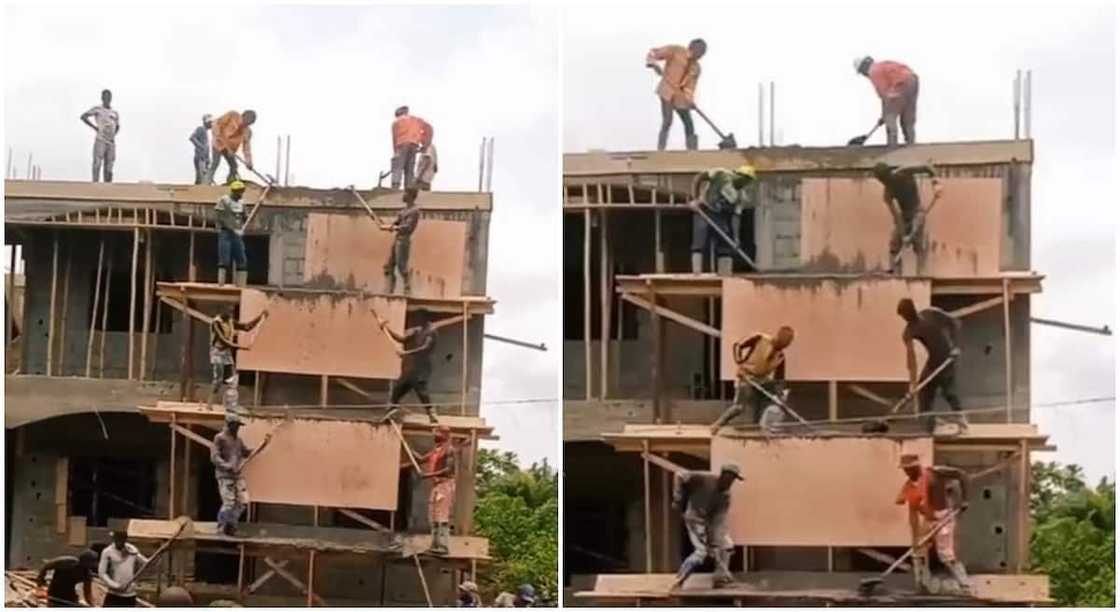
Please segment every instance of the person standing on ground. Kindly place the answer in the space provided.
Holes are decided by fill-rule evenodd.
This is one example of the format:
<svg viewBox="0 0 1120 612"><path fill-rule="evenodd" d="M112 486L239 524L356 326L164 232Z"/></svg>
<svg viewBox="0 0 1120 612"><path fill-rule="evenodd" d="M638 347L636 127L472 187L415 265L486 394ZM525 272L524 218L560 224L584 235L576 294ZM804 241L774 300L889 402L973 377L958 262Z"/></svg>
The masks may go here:
<svg viewBox="0 0 1120 612"><path fill-rule="evenodd" d="M98 571L99 560L98 554L91 550L85 550L77 556L62 556L47 560L39 571L36 581L40 587L46 584L46 573L52 572L50 583L46 590L48 607L82 607L76 588L81 583L85 606L96 607L93 597L92 586L93 574Z"/></svg>
<svg viewBox="0 0 1120 612"><path fill-rule="evenodd" d="M518 589L517 595L507 592L500 593L494 600L492 607L532 607L536 601L536 597L535 588L530 584L522 584Z"/></svg>
<svg viewBox="0 0 1120 612"><path fill-rule="evenodd" d="M113 182L113 168L115 160L115 137L120 128L120 118L118 112L111 108L112 94L110 90L106 89L101 92L101 105L92 107L80 116L80 120L96 132L93 151L92 170L92 182L98 182L102 177L102 169L104 182L109 183ZM96 124L90 121L90 117L95 118Z"/></svg>
<svg viewBox="0 0 1120 612"><path fill-rule="evenodd" d="M254 124L257 116L254 110L247 110L240 113L232 110L220 116L212 125L213 155L207 178L208 183L212 185L216 171L221 159L225 158L229 171L225 183L230 184L239 180L237 158L238 149L243 149L246 166L252 171L253 161L251 147L252 132L250 126Z"/></svg>
<svg viewBox="0 0 1120 612"><path fill-rule="evenodd" d="M432 372L431 355L434 351L437 337L435 329L426 310L419 310L414 315L418 325L407 329L402 335L391 330L377 312L371 309L378 322L380 329L390 340L397 354L402 357L401 376L394 384L388 410L382 421L394 420L400 414L397 406L401 399L410 391L414 392L424 407L431 423L436 423L437 419L428 394L428 382Z"/></svg>
<svg viewBox="0 0 1120 612"><path fill-rule="evenodd" d="M218 242L218 285L225 285L227 277L226 271L235 285L244 287L247 280L247 257L243 237L246 214L244 205L242 201L246 186L241 180L234 180L229 185L229 193L219 199L214 208L217 225L219 229Z"/></svg>
<svg viewBox="0 0 1120 612"><path fill-rule="evenodd" d="M461 583L458 588L458 592L457 607L476 608L481 607L481 598L479 594L477 585L472 581L468 580Z"/></svg>
<svg viewBox="0 0 1120 612"><path fill-rule="evenodd" d="M405 105L395 109L395 118L391 127L393 154L391 169L391 189L401 189L403 180L403 188L408 189L413 187L417 153L431 144L433 136L432 125L420 118L409 114L409 107Z"/></svg>
<svg viewBox="0 0 1120 612"><path fill-rule="evenodd" d="M409 268L411 237L418 226L420 218L420 210L416 203L418 193L415 187L406 190L403 195L404 208L399 212L393 222L388 225L380 224L378 229L394 232L394 241L390 251L389 257L383 268L386 281L386 293L394 295L396 286L396 277L399 273L402 279L404 295L409 295L411 290Z"/></svg>
<svg viewBox="0 0 1120 612"><path fill-rule="evenodd" d="M226 412L225 417L225 427L213 439L210 458L215 470L215 475L222 503L217 516L217 525L220 532L228 536L235 535L238 522L249 501L246 483L242 471L247 459L253 453L237 435L244 422L236 412ZM272 433L268 433L264 438L257 452L262 450L270 443Z"/></svg>
<svg viewBox="0 0 1120 612"><path fill-rule="evenodd" d="M431 191L431 186L435 175L438 171L438 159L436 150L434 143L430 143L421 150L417 171L416 188L420 191Z"/></svg>
<svg viewBox="0 0 1120 612"><path fill-rule="evenodd" d="M752 382L774 394L777 390L775 386L777 382L785 379L785 360L784 349L791 345L794 339L794 331L792 327L782 326L774 337L761 332L733 344L732 356L737 365L737 381L734 400L732 404L710 428L713 436L724 426L743 412L749 403L753 405L752 423L758 422L762 412L765 396L755 388Z"/></svg>
<svg viewBox="0 0 1120 612"><path fill-rule="evenodd" d="M958 517L952 514L957 508L961 513L968 508L968 476L960 469L944 466L923 467L919 457L914 454L905 454L900 459L900 467L907 477L895 501L897 505L907 504L914 545L939 522L946 520L934 537L938 557L954 577L961 589L967 592L970 587L964 564L957 558L955 547L955 531ZM920 555L915 551L916 562L921 566L918 570L919 581L928 576L928 562L924 546ZM955 481L959 486L960 500L954 500L950 485Z"/></svg>
<svg viewBox="0 0 1120 612"><path fill-rule="evenodd" d="M691 574L710 556L714 559L716 568L713 587L719 589L727 586L733 582L728 565L734 546L727 531L726 521L731 499L731 488L735 480L744 480L737 464L724 464L719 473L684 470L675 474L672 507L677 510L684 509L683 520L694 550L679 568L673 588L680 588Z"/></svg>
<svg viewBox="0 0 1120 612"><path fill-rule="evenodd" d="M208 180L209 168L211 160L210 155L211 147L209 141L209 131L213 123L211 115L205 114L202 118L202 123L192 133L189 140L193 146L193 163L195 174L194 184L205 184Z"/></svg>
<svg viewBox="0 0 1120 612"><path fill-rule="evenodd" d="M449 555L450 525L456 487L456 464L455 449L449 426L442 425L434 428L435 447L417 460L424 465L426 471L422 473L422 477L431 480L431 487L429 499L429 517L432 533L432 544L428 552L438 555Z"/></svg>
<svg viewBox="0 0 1120 612"><path fill-rule="evenodd" d="M696 196L695 207L703 207L705 213L728 237L733 239L736 247L741 244L740 239L742 212L756 202L752 188L757 179L756 169L748 163L733 171L717 168L698 174L693 180L693 192ZM714 240L717 261L715 267L722 274L730 274L732 270L732 258L735 248L724 240L710 227L708 221L698 212L694 212L692 224L691 263L693 274L703 273L704 256Z"/></svg>
<svg viewBox="0 0 1120 612"><path fill-rule="evenodd" d="M926 240L923 234L926 217L925 212L941 197L942 189L933 167L927 164L899 167L880 162L873 167L872 174L884 186L883 199L893 219L894 230L890 239L889 248L891 262L889 272L894 273L900 269L900 253L905 246L910 245L921 263L926 253ZM920 200L920 195L916 179L918 175L932 176L933 196L930 205L923 210Z"/></svg>
<svg viewBox="0 0 1120 612"><path fill-rule="evenodd" d="M919 89L919 78L908 66L901 63L890 61L875 62L872 57L866 56L853 61L856 71L870 80L881 100L881 109L880 124L886 124L887 146L898 146L898 125L900 121L906 144L913 144L915 139L916 107Z"/></svg>
<svg viewBox="0 0 1120 612"><path fill-rule="evenodd" d="M253 331L268 315L268 310L264 311L250 322L242 323L235 319L236 306L229 305L210 322L210 350L209 354L212 377L212 387L208 404L210 404L224 382L236 389L238 384L238 376L234 350L246 348L237 343L237 331Z"/></svg>
<svg viewBox="0 0 1120 612"><path fill-rule="evenodd" d="M914 389L920 381L924 381L947 360L959 358L961 322L941 309L932 306L918 312L912 300L904 297L898 302L897 313L907 323L901 336L906 349L910 390ZM955 419L962 434L969 427L956 389L955 372L957 363L950 363L918 392L919 414L926 414L932 411L937 392L940 389L951 409L956 413ZM915 339L923 345L928 356L919 377L916 371L916 356L913 344ZM932 433L936 427L936 419L928 415L921 418L926 430Z"/></svg>
<svg viewBox="0 0 1120 612"><path fill-rule="evenodd" d="M674 111L679 115L684 126L686 143L686 149L695 151L698 147L698 139L695 133L691 112L695 105L694 101L695 91L701 71L699 61L707 51L706 42L699 38L691 41L687 48L677 45L669 45L651 49L646 56L646 66L652 68L662 76L656 92L660 99L661 115L661 125L658 138L658 150L665 150ZM656 65L659 61L664 63L663 67Z"/></svg>
<svg viewBox="0 0 1120 612"><path fill-rule="evenodd" d="M135 590L133 578L142 567L148 563L148 558L142 555L136 547L127 541L127 531L123 528L112 531L113 543L102 551L98 569L99 576L109 589L102 603L103 607L136 607L137 594Z"/></svg>

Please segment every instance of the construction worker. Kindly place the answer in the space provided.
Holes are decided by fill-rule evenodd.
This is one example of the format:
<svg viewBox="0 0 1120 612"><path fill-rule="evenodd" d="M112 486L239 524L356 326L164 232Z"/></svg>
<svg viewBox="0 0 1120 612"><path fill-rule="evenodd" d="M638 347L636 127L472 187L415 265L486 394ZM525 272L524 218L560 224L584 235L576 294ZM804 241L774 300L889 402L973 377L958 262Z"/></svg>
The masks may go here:
<svg viewBox="0 0 1120 612"><path fill-rule="evenodd" d="M788 326L782 326L774 337L760 332L733 344L733 358L737 366L737 383L733 403L710 428L713 436L725 425L744 411L750 402L754 407L752 423L760 421L765 396L754 385L760 386L772 395L778 390L776 384L785 378L785 360L784 349L792 344L794 337L794 330Z"/></svg>
<svg viewBox="0 0 1120 612"><path fill-rule="evenodd" d="M652 68L662 76L656 91L660 99L661 115L661 125L658 138L658 151L665 150L669 131L671 127L674 111L679 115L684 126L687 150L696 150L699 146L692 119L691 111L694 107L694 97L697 84L701 71L699 61L706 52L706 42L699 38L691 41L687 48L677 45L669 45L651 49L646 55L646 66ZM665 63L662 68L656 64L660 61Z"/></svg>
<svg viewBox="0 0 1120 612"><path fill-rule="evenodd" d="M727 531L726 521L731 499L731 487L736 480L744 480L737 464L724 464L718 473L684 470L675 474L672 507L676 510L684 509L683 519L694 551L688 556L679 568L673 588L680 588L691 574L710 556L715 560L714 588L726 587L733 582L728 565L734 546Z"/></svg>
<svg viewBox="0 0 1120 612"><path fill-rule="evenodd" d="M886 126L888 146L896 146L898 142L898 125L900 121L906 144L913 144L915 140L916 107L919 89L919 78L908 66L897 62L887 61L875 62L871 56L865 56L854 61L855 70L869 79L880 98L882 103L880 123Z"/></svg>
<svg viewBox="0 0 1120 612"><path fill-rule="evenodd" d="M77 556L61 556L46 561L39 571L36 581L40 587L47 585L46 578L47 572L52 572L50 582L46 589L48 607L81 607L82 603L79 599L77 588L78 584L82 584L82 594L85 606L96 607L93 597L92 586L93 574L98 571L99 559L98 554L91 550L85 550Z"/></svg>
<svg viewBox="0 0 1120 612"><path fill-rule="evenodd" d="M229 278L238 286L244 286L247 281L247 259L243 236L246 214L242 200L246 186L241 180L234 180L229 185L229 193L219 199L215 206L216 223L219 229L218 242L218 285L225 285L227 277L226 272L229 271Z"/></svg>
<svg viewBox="0 0 1120 612"><path fill-rule="evenodd" d="M252 109L240 112L230 110L212 122L213 155L207 178L208 183L213 184L214 176L221 159L225 159L229 172L225 183L230 184L239 178L238 172L237 153L239 149L243 149L246 166L252 171L253 161L251 147L252 132L250 126L255 123L257 115Z"/></svg>
<svg viewBox="0 0 1120 612"><path fill-rule="evenodd" d="M420 191L430 191L434 176L438 171L438 159L436 149L433 143L428 143L421 151L417 171L417 178L415 184L416 188Z"/></svg>
<svg viewBox="0 0 1120 612"><path fill-rule="evenodd" d="M958 514L968 508L967 474L958 469L945 466L923 467L919 457L914 454L904 454L900 459L900 467L907 477L895 501L897 505L907 504L914 546L940 521L945 521L933 537L938 557L955 579L961 590L968 592L970 587L965 567L957 557L955 549L955 531ZM915 551L915 570L921 587L928 584L928 563L924 546L920 551ZM954 500L954 482L959 488L959 498Z"/></svg>
<svg viewBox="0 0 1120 612"><path fill-rule="evenodd" d="M144 565L150 560L140 553L136 547L127 541L127 530L122 528L112 531L113 543L102 551L98 568L99 577L108 586L108 591L102 603L102 607L136 607L137 595L135 591L133 578Z"/></svg>
<svg viewBox="0 0 1120 612"><path fill-rule="evenodd" d="M432 544L428 552L438 555L449 555L450 523L456 488L456 466L455 449L448 426L441 425L434 428L435 446L432 450L417 459L426 468L421 477L432 480L429 498L429 520L432 532Z"/></svg>
<svg viewBox="0 0 1120 612"><path fill-rule="evenodd" d="M239 382L236 367L235 350L248 348L237 343L235 334L239 331L253 331L268 315L268 310L264 311L250 322L242 323L235 319L236 307L230 304L210 322L210 359L212 378L212 387L208 404L212 403L213 398L223 382L236 391Z"/></svg>
<svg viewBox="0 0 1120 612"><path fill-rule="evenodd" d="M904 297L898 302L897 313L907 323L901 336L906 349L910 391L914 391L919 384L925 384L918 392L919 414L931 413L938 389L942 392L952 411L956 413L954 419L962 433L969 427L956 389L955 372L957 359L960 355L960 338L961 322L941 309L932 306L918 312L912 300ZM916 339L926 350L927 358L919 378L916 373L916 357L913 344ZM932 433L936 426L936 419L931 416L924 416L922 422L927 431ZM936 376L932 374L948 360L952 360Z"/></svg>
<svg viewBox="0 0 1120 612"><path fill-rule="evenodd" d="M115 137L120 128L120 118L118 112L111 108L112 94L110 90L106 89L101 92L101 105L92 107L80 116L80 120L96 132L93 150L92 169L92 181L97 182L103 177L104 182L109 183L113 182L113 167L115 160ZM90 121L90 117L95 118L96 124Z"/></svg>
<svg viewBox="0 0 1120 612"><path fill-rule="evenodd" d="M195 174L195 184L207 184L209 175L209 167L211 162L209 136L209 131L213 123L211 114L204 114L202 118L202 123L192 133L189 140L193 146L193 163Z"/></svg>
<svg viewBox="0 0 1120 612"><path fill-rule="evenodd" d="M458 592L457 607L477 608L482 606L481 598L479 594L477 585L472 581L468 580L461 583L458 587Z"/></svg>
<svg viewBox="0 0 1120 612"><path fill-rule="evenodd" d="M388 328L387 323L377 312L371 309L378 322L380 329L390 340L398 356L402 357L401 375L394 384L389 404L390 409L384 417L385 421L395 419L399 412L397 404L409 391L413 391L424 406L431 423L436 423L437 419L428 394L428 383L432 369L431 357L436 343L437 335L427 310L419 310L413 316L418 325L405 330L403 334L399 334Z"/></svg>
<svg viewBox="0 0 1120 612"><path fill-rule="evenodd" d="M393 154L391 169L391 185L393 189L401 189L402 183L405 189L413 188L413 181L416 164L417 153L423 148L427 148L432 143L433 131L432 126L421 118L409 114L409 106L401 106L395 110L395 118L391 127Z"/></svg>
<svg viewBox="0 0 1120 612"><path fill-rule="evenodd" d="M907 246L911 246L921 262L926 252L926 241L923 233L926 219L926 213L941 196L942 187L933 167L927 164L899 167L880 162L873 167L872 174L884 186L883 199L893 219L894 228L889 245L891 261L890 272L895 273L900 269L901 251ZM933 196L929 206L923 209L921 205L919 191L915 177L919 175L932 176Z"/></svg>
<svg viewBox="0 0 1120 612"><path fill-rule="evenodd" d="M732 257L740 242L741 219L743 210L754 205L757 200L754 188L757 177L755 168L746 163L733 171L720 168L712 169L697 175L693 182L693 192L696 198L692 204L698 211L693 214L691 252L692 273L702 273L705 253L714 240L717 261L716 268L721 274L730 274L732 270ZM728 244L710 225L709 218L723 234L734 241L735 245Z"/></svg>
<svg viewBox="0 0 1120 612"><path fill-rule="evenodd" d="M493 603L492 607L532 607L536 601L536 597L535 588L530 584L522 584L518 589L517 594L506 592L500 593Z"/></svg>
<svg viewBox="0 0 1120 612"><path fill-rule="evenodd" d="M222 504L217 515L217 525L220 532L228 536L236 535L236 527L242 513L249 502L247 487L242 471L246 459L253 453L237 435L243 422L238 412L231 411L225 413L225 427L213 439L210 458L215 470L215 475ZM258 452L266 447L271 439L271 432L264 437Z"/></svg>
<svg viewBox="0 0 1120 612"><path fill-rule="evenodd" d="M193 607L194 603L190 593L184 588L180 586L171 586L162 590L159 595L157 607L163 607L186 608Z"/></svg>
<svg viewBox="0 0 1120 612"><path fill-rule="evenodd" d="M394 241L390 251L389 257L383 267L386 281L386 293L391 294L395 293L397 273L402 277L403 283L404 295L409 295L411 290L410 284L409 263L411 236L418 226L420 218L420 210L416 203L418 193L414 186L406 190L402 198L405 206L397 215L393 222L387 225L383 224L379 225L380 230L394 232Z"/></svg>

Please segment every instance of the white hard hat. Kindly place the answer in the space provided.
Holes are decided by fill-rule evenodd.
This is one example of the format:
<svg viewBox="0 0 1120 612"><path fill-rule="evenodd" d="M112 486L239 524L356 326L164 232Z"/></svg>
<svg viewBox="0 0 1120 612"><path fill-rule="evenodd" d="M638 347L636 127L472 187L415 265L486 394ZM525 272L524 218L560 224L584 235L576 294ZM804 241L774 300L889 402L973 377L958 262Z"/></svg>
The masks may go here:
<svg viewBox="0 0 1120 612"><path fill-rule="evenodd" d="M872 58L869 56L861 56L853 59L853 66L857 73L859 72L862 64L866 62L873 62Z"/></svg>

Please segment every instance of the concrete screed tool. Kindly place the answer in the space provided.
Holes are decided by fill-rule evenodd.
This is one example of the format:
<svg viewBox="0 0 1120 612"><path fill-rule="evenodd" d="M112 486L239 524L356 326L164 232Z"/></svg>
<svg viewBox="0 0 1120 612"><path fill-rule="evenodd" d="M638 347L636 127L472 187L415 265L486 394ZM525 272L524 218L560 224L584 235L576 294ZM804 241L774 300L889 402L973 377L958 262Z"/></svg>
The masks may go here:
<svg viewBox="0 0 1120 612"><path fill-rule="evenodd" d="M890 574L907 559L913 555L914 551L926 545L936 534L942 527L961 512L962 508L956 508L946 516L937 522L929 532L925 535L914 545L901 556L897 559L882 573L875 577L862 579L859 584L858 591L861 596L867 597L872 595L877 587L882 584L886 576Z"/></svg>

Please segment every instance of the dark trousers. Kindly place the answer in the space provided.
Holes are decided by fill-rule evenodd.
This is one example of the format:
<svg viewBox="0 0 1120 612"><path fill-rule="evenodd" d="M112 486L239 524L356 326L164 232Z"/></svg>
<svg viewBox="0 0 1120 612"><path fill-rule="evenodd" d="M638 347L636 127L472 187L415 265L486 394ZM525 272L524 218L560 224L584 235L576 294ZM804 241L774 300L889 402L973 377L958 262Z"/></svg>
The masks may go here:
<svg viewBox="0 0 1120 612"><path fill-rule="evenodd" d="M386 293L394 293L396 279L395 272L399 274L403 281L405 295L410 292L409 264L410 246L410 237L399 236L395 239L390 251L390 255L383 268L387 281Z"/></svg>
<svg viewBox="0 0 1120 612"><path fill-rule="evenodd" d="M420 373L406 373L394 383L394 388L390 402L394 407L409 391L413 391L422 404L426 405L430 405L431 401L428 392L428 375Z"/></svg>
<svg viewBox="0 0 1120 612"><path fill-rule="evenodd" d="M219 267L230 269L235 264L238 270L245 270L247 266L247 261L244 244L243 237L228 229L224 228L220 230L218 238L218 251Z"/></svg>
<svg viewBox="0 0 1120 612"><path fill-rule="evenodd" d="M403 185L406 189L413 186L414 176L416 164L416 159L419 149L419 145L412 143L404 143L395 150L395 154L392 161L391 170L391 187L394 189L401 189L403 179Z"/></svg>
<svg viewBox="0 0 1120 612"><path fill-rule="evenodd" d="M212 184L218 166L221 160L224 158L230 171L227 176L226 184L231 183L239 178L238 171L238 165L235 153L234 151L223 151L219 152L216 149L212 151L212 159L208 174L207 182Z"/></svg>
<svg viewBox="0 0 1120 612"><path fill-rule="evenodd" d="M107 593L103 603L103 607L136 607L136 597L135 595L127 597Z"/></svg>
<svg viewBox="0 0 1120 612"><path fill-rule="evenodd" d="M960 412L962 408L956 387L955 372L956 364L950 364L928 383L919 393L919 412L925 414L933 411L933 405L939 389L953 412ZM928 359L919 377L919 381L923 380L941 364L941 360ZM931 416L923 416L922 423L929 432L935 428L935 419Z"/></svg>
<svg viewBox="0 0 1120 612"><path fill-rule="evenodd" d="M681 119L684 126L686 141L686 148L694 151L697 147L696 137L690 109L675 109L670 102L660 98L661 106L661 125L658 140L658 150L665 150L668 136L673 120L674 109Z"/></svg>
<svg viewBox="0 0 1120 612"><path fill-rule="evenodd" d="M692 224L691 252L706 252L711 241L715 242L716 257L729 257L735 254L731 246L717 234L700 214L694 212ZM726 235L733 238L734 234L732 227L733 214L731 212L713 213L710 209L705 207L704 211Z"/></svg>

